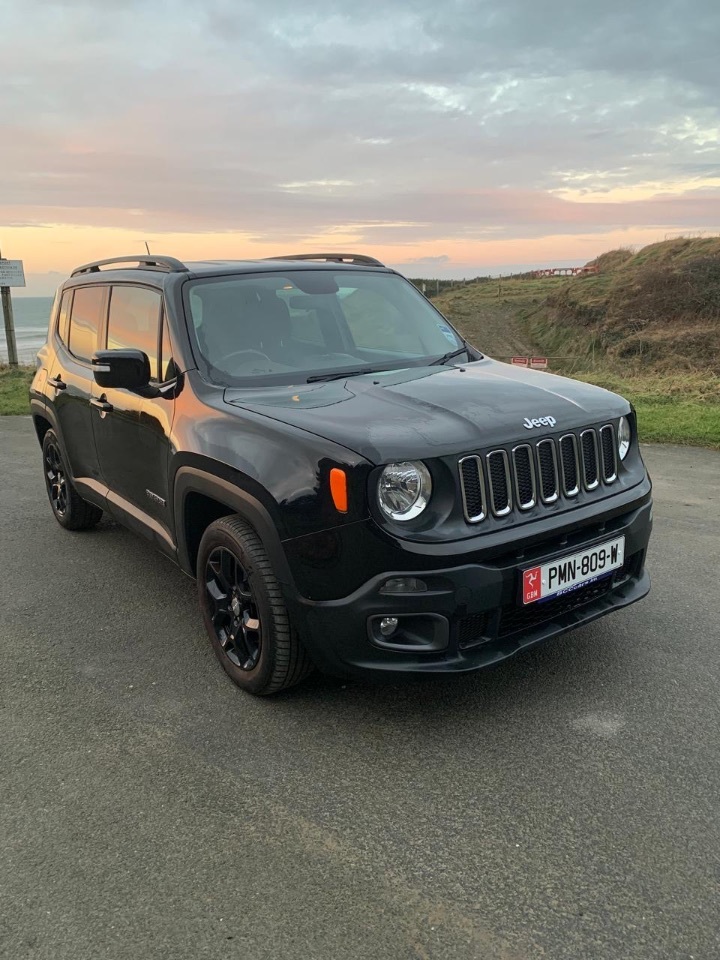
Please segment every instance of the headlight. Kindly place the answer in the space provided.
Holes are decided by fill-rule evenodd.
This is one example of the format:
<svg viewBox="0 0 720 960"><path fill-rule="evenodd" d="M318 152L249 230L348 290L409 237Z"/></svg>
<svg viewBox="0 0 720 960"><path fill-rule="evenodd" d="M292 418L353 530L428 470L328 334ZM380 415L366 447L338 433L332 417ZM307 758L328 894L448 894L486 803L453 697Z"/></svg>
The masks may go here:
<svg viewBox="0 0 720 960"><path fill-rule="evenodd" d="M421 462L406 461L388 464L381 473L378 486L378 502L383 513L393 520L405 521L417 517L425 508L429 501L432 489L432 481L427 467Z"/></svg>
<svg viewBox="0 0 720 960"><path fill-rule="evenodd" d="M622 416L618 425L617 444L618 442L618 454L621 461L625 459L629 450L631 442L631 432L629 423L626 417Z"/></svg>

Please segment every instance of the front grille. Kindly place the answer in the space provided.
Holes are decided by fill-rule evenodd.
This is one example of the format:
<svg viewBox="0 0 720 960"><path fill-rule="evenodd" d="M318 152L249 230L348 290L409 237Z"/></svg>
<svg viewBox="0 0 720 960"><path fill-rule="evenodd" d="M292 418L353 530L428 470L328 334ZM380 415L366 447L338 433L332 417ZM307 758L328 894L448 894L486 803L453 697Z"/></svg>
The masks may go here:
<svg viewBox="0 0 720 960"><path fill-rule="evenodd" d="M578 496L580 489L591 492L602 484L609 485L617 480L618 470L615 427L611 424L606 424L598 429L590 428L564 435L558 439L547 437L533 444L520 444L509 451L495 448L483 456L475 454L461 458L458 463L460 484L465 518L469 523L480 523L491 513L500 519L515 511L528 511L537 506L549 506L564 498L571 499Z"/></svg>
<svg viewBox="0 0 720 960"><path fill-rule="evenodd" d="M584 483L585 487L589 491L597 487L599 483L598 464L597 438L594 430L586 430L581 435L581 441Z"/></svg>
<svg viewBox="0 0 720 960"><path fill-rule="evenodd" d="M509 466L507 453L503 450L496 450L487 455L488 480L490 491L490 501L493 512L498 518L508 514L512 507Z"/></svg>
<svg viewBox="0 0 720 960"><path fill-rule="evenodd" d="M608 424L602 427L600 431L600 440L602 453L603 473L603 477L606 483L612 482L615 479L617 471L616 456L616 444L613 426Z"/></svg>
<svg viewBox="0 0 720 960"><path fill-rule="evenodd" d="M560 447L563 481L563 490L566 497L573 497L577 495L579 491L579 472L577 446L577 439L574 434L567 434L560 439Z"/></svg>
<svg viewBox="0 0 720 960"><path fill-rule="evenodd" d="M531 509L536 503L536 485L532 451L529 445L525 444L515 448L512 453L515 485L515 496L518 507L522 510Z"/></svg>
<svg viewBox="0 0 720 960"><path fill-rule="evenodd" d="M541 494L543 502L549 504L558 499L558 476L555 443L552 439L544 439L537 444L537 452L540 472Z"/></svg>
<svg viewBox="0 0 720 960"><path fill-rule="evenodd" d="M479 456L469 456L459 461L461 488L465 516L469 523L476 523L481 521L485 518L486 512L484 486L481 462Z"/></svg>

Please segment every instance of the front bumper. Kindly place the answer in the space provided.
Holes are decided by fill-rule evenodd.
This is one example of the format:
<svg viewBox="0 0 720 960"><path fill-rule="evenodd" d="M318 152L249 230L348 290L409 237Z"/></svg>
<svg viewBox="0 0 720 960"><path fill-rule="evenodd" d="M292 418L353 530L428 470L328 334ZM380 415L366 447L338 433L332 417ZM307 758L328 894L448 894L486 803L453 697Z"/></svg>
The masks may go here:
<svg viewBox="0 0 720 960"><path fill-rule="evenodd" d="M622 515L549 538L498 557L445 568L388 571L373 577L350 595L337 600L312 601L296 596L293 613L304 643L318 666L326 672L338 675L360 675L373 671L421 673L471 671L493 664L535 644L639 600L648 593L651 580L643 567L652 525L652 503L647 496L640 505ZM519 599L520 571L602 543L620 535L625 535L625 563L612 575L557 598L523 607ZM429 638L425 647L416 643L384 643L377 630L380 617L394 617L414 635ZM427 583L428 592L385 595L379 591L389 578L416 577Z"/></svg>

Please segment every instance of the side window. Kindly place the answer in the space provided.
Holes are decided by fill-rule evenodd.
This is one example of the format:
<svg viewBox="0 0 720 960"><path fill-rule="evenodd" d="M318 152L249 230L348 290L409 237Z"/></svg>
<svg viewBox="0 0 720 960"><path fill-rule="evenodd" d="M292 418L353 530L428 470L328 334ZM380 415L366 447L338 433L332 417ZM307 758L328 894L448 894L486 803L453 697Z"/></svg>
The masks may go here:
<svg viewBox="0 0 720 960"><path fill-rule="evenodd" d="M160 364L160 381L164 383L172 379L176 376L176 370L172 354L172 346L170 340L167 319L165 312L163 310L161 351Z"/></svg>
<svg viewBox="0 0 720 960"><path fill-rule="evenodd" d="M68 344L68 330L70 314L70 310L73 290L66 290L62 296L58 317L57 332L60 339L67 347Z"/></svg>
<svg viewBox="0 0 720 960"><path fill-rule="evenodd" d="M161 299L160 292L151 289L126 285L111 287L108 323L107 349L137 349L146 353L150 361L151 379L158 380L158 345Z"/></svg>
<svg viewBox="0 0 720 960"><path fill-rule="evenodd" d="M98 331L101 325L101 315L106 287L99 285L75 288L74 292L69 329L68 344L71 353L79 359L89 361L97 348L97 341Z"/></svg>

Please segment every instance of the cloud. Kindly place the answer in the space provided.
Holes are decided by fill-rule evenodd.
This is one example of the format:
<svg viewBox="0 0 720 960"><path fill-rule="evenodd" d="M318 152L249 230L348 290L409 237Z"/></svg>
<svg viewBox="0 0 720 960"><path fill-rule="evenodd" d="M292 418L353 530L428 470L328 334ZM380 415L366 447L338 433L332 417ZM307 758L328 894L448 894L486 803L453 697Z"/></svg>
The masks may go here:
<svg viewBox="0 0 720 960"><path fill-rule="evenodd" d="M270 0L261 7L246 0L126 0L106 8L88 0L30 0L4 10L0 52L4 81L0 94L0 223L108 226L161 233L227 231L254 241L298 242L332 232L369 244L602 233L631 226L712 229L720 224L720 117L716 44L720 29L720 6L713 0L692 0L681 7L675 0L565 4L557 0L480 0L398 0L339 9L323 0Z"/></svg>

